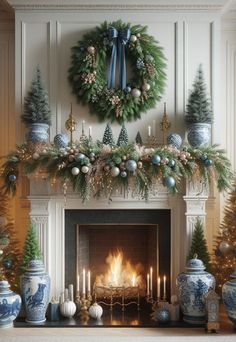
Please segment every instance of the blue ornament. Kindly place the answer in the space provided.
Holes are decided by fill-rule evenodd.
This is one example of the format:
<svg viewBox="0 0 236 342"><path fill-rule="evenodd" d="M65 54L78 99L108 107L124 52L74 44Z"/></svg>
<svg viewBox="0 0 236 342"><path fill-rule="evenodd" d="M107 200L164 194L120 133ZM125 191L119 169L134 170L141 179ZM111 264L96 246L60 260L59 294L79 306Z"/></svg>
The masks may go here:
<svg viewBox="0 0 236 342"><path fill-rule="evenodd" d="M6 259L3 260L3 265L6 269L10 269L11 268L13 263L11 259L6 258Z"/></svg>
<svg viewBox="0 0 236 342"><path fill-rule="evenodd" d="M131 92L131 88L132 87L128 86L123 90L127 93L130 93Z"/></svg>
<svg viewBox="0 0 236 342"><path fill-rule="evenodd" d="M168 309L164 308L160 308L158 309L157 309L156 313L156 317L157 321L164 323L166 323L170 321L170 313Z"/></svg>
<svg viewBox="0 0 236 342"><path fill-rule="evenodd" d="M174 146L178 149L179 149L182 144L182 139L180 135L176 133L171 133L173 134L168 135L167 139L167 143Z"/></svg>
<svg viewBox="0 0 236 342"><path fill-rule="evenodd" d="M62 134L61 133L57 134L54 138L54 144L55 144L57 148L66 148L68 146L69 140L68 136L66 134Z"/></svg>
<svg viewBox="0 0 236 342"><path fill-rule="evenodd" d="M126 171L122 171L120 174L122 178L126 178L127 176L127 172Z"/></svg>
<svg viewBox="0 0 236 342"><path fill-rule="evenodd" d="M16 175L12 174L11 173L8 177L9 181L14 182L16 181Z"/></svg>
<svg viewBox="0 0 236 342"><path fill-rule="evenodd" d="M77 162L81 162L85 157L86 156L82 153L78 153L80 154L75 155L75 159Z"/></svg>
<svg viewBox="0 0 236 342"><path fill-rule="evenodd" d="M133 172L137 169L137 165L136 161L132 160L128 160L125 165L128 171Z"/></svg>
<svg viewBox="0 0 236 342"><path fill-rule="evenodd" d="M176 183L175 179L171 176L167 176L165 177L164 178L164 185L169 188L170 188L174 187Z"/></svg>
<svg viewBox="0 0 236 342"><path fill-rule="evenodd" d="M211 159L208 159L204 160L204 165L207 167L209 167L213 165L213 161Z"/></svg>
<svg viewBox="0 0 236 342"><path fill-rule="evenodd" d="M156 165L160 163L161 161L161 157L158 155L153 155L151 158L152 163Z"/></svg>
<svg viewBox="0 0 236 342"><path fill-rule="evenodd" d="M208 159L208 155L205 153L203 153L200 157L201 160L204 161Z"/></svg>
<svg viewBox="0 0 236 342"><path fill-rule="evenodd" d="M170 159L167 165L171 168L172 168L176 165L176 161L171 159L171 161Z"/></svg>

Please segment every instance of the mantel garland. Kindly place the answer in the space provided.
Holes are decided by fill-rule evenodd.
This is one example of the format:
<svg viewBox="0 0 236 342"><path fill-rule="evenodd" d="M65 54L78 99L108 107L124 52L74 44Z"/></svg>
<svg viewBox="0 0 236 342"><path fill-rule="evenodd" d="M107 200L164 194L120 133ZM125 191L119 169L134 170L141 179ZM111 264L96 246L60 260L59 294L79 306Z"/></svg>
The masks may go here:
<svg viewBox="0 0 236 342"><path fill-rule="evenodd" d="M35 175L42 174L53 183L60 181L64 190L70 185L83 201L87 201L91 197L97 197L104 196L110 199L115 190L131 190L133 194L147 200L156 183L160 182L173 193L177 192L178 183L183 179L202 181L203 186L215 181L219 191L230 189L233 176L230 163L222 149L218 149L216 145L209 147L195 149L190 147L184 147L180 150L171 145L161 146L150 148L133 144L112 147L88 139L64 148L58 148L54 145L42 143L35 145L23 144L17 147L16 151L9 154L3 167L4 189L7 193L15 194L20 173L23 172L28 175Z"/></svg>
<svg viewBox="0 0 236 342"><path fill-rule="evenodd" d="M89 105L91 112L96 114L100 121L116 121L120 123L139 119L142 113L155 106L156 102L159 101L164 90L166 76L165 73L165 58L161 47L158 46L158 42L151 36L147 34L147 27L139 25L132 26L121 21L117 21L110 23L105 22L100 26L84 35L83 39L75 46L72 49L71 62L71 66L69 70L69 81L72 87L72 91L77 97L78 101ZM131 80L126 84L126 58L131 68ZM117 62L119 66L119 87L116 81L116 66ZM109 60L108 77L108 80L106 76L107 72L107 64Z"/></svg>

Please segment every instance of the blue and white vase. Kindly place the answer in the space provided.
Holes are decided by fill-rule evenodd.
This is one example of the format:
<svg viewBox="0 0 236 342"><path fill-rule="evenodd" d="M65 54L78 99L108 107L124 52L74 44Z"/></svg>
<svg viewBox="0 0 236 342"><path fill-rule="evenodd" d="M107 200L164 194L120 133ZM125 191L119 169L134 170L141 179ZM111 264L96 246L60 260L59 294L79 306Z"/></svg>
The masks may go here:
<svg viewBox="0 0 236 342"><path fill-rule="evenodd" d="M201 324L205 323L205 302L204 295L208 292L210 288L215 289L215 280L214 276L209 273L204 271L205 267L202 261L196 258L189 260L186 266L186 272L180 273L177 278L177 286L179 291L179 295L180 307L183 313L183 320L189 323L194 324Z"/></svg>
<svg viewBox="0 0 236 342"><path fill-rule="evenodd" d="M46 320L45 316L47 308L49 303L50 285L50 279L49 275L45 272L43 264L41 260L33 260L29 262L29 263L25 273L21 276L21 286L22 298L26 313L26 321L33 324L38 324L43 322Z"/></svg>
<svg viewBox="0 0 236 342"><path fill-rule="evenodd" d="M29 142L33 143L42 142L47 142L49 138L48 129L49 129L49 125L44 123L34 123L30 125L30 129L26 136L26 140Z"/></svg>
<svg viewBox="0 0 236 342"><path fill-rule="evenodd" d="M13 321L15 320L19 313L21 306L21 297L17 294L10 290L10 286L8 282L9 281L3 280L1 281L0 282L0 328L5 328L12 327L13 325Z"/></svg>
<svg viewBox="0 0 236 342"><path fill-rule="evenodd" d="M231 276L232 279L231 279L224 284L222 288L222 292L223 302L227 313L229 318L234 324L234 325L236 329L236 269Z"/></svg>
<svg viewBox="0 0 236 342"><path fill-rule="evenodd" d="M209 146L211 137L211 124L205 123L194 123L189 126L189 131L187 137L189 143L192 147L196 148L200 147L204 147Z"/></svg>

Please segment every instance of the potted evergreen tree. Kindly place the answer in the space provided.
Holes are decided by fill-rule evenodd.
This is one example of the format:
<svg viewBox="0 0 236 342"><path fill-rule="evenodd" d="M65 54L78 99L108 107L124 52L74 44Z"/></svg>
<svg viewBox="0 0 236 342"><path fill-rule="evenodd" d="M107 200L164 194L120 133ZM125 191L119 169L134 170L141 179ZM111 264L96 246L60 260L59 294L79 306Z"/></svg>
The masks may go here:
<svg viewBox="0 0 236 342"><path fill-rule="evenodd" d="M39 66L37 66L35 77L32 81L30 90L29 90L28 94L25 98L24 105L24 111L21 116L22 122L26 124L30 129L27 135L27 141L31 142L48 141L48 130L51 123L51 114L49 106L48 97L47 91L43 88L41 77L41 72Z"/></svg>
<svg viewBox="0 0 236 342"><path fill-rule="evenodd" d="M190 93L186 110L185 120L188 130L188 141L191 146L195 147L199 147L208 146L210 141L211 133L211 125L213 121L213 115L211 103L211 99L207 96L206 87L202 70L202 66L200 65L197 71L197 75L193 84L193 89Z"/></svg>

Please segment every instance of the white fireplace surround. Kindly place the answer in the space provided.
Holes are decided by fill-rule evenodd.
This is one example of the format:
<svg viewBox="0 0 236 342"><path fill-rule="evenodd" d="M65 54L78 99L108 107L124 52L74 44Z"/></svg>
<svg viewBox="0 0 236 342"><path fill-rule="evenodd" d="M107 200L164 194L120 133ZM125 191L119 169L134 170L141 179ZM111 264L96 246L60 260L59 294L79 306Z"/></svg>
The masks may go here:
<svg viewBox="0 0 236 342"><path fill-rule="evenodd" d="M90 210L95 209L167 209L171 209L171 295L176 294L175 280L178 273L184 270L187 251L188 251L195 222L197 217L201 217L205 221L205 205L207 198L206 189L202 188L201 184L188 183L187 186L183 186L184 191L175 196L168 194L166 188L161 187L151 195L148 202L139 199L133 198L127 194L113 196L112 201L108 201L106 198L98 200L92 199L86 203L82 203L75 193L68 193L65 198L59 187L51 186L47 180L43 179L31 179L30 194L31 209L30 216L32 221L35 225L46 268L51 278L51 296L58 298L60 293L65 288L65 209L86 209Z"/></svg>

